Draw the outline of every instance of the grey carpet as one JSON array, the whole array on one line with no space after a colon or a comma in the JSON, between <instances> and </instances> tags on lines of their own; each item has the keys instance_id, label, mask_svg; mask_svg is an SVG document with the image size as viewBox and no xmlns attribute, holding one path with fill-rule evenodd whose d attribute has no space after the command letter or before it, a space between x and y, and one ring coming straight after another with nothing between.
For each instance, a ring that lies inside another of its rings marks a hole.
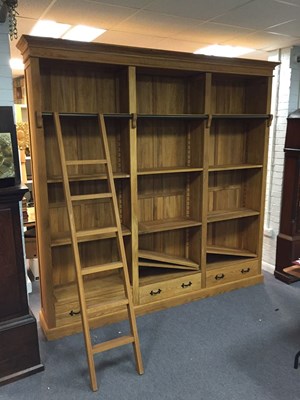
<instances>
[{"instance_id":1,"label":"grey carpet","mask_svg":"<svg viewBox=\"0 0 300 400\"><path fill-rule=\"evenodd\" d=\"M235 291L137 318L145 371L144 376L136 374L133 353L131 345L126 346L100 354L95 357L99 392L93 393L90 388L82 335L78 334L48 343L39 330L41 358L45 366L45 371L0 388L0 400L16 399L21 400L67 399L84 400L92 399L113 400L294 400L300 398L300 369L293 369L293 361L295 354L300 348L300 282L289 286L277 280L266 271L264 284ZM124 322L94 330L92 335L95 342L115 337L128 331L128 324ZM31 306L36 313L38 307L38 293L33 293L30 297Z\"/></svg>"}]
</instances>

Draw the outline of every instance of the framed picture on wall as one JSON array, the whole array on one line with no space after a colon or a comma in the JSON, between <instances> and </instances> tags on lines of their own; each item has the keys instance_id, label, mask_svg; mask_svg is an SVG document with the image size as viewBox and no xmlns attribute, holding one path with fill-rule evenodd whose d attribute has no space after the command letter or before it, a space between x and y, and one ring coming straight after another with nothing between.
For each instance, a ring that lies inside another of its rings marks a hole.
<instances>
[{"instance_id":1,"label":"framed picture on wall","mask_svg":"<svg viewBox=\"0 0 300 400\"><path fill-rule=\"evenodd\" d=\"M6 187L13 186L20 184L20 178L19 159L15 123L14 125L13 107L0 107L0 188Z\"/></svg>"},{"instance_id":2,"label":"framed picture on wall","mask_svg":"<svg viewBox=\"0 0 300 400\"><path fill-rule=\"evenodd\" d=\"M9 132L0 132L0 179L13 178L15 178L15 170L13 152L13 147L11 133Z\"/></svg>"}]
</instances>

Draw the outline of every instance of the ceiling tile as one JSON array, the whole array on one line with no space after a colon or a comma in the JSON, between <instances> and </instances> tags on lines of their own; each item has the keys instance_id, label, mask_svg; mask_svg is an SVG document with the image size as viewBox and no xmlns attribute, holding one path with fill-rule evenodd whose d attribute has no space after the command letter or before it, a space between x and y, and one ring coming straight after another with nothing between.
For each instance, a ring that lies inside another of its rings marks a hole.
<instances>
[{"instance_id":1,"label":"ceiling tile","mask_svg":"<svg viewBox=\"0 0 300 400\"><path fill-rule=\"evenodd\" d=\"M161 41L163 38L156 36L143 35L143 34L136 35L135 33L125 32L111 30L106 32L94 41L95 42L101 43L114 44L130 46L139 47L156 48L157 43Z\"/></svg>"},{"instance_id":2,"label":"ceiling tile","mask_svg":"<svg viewBox=\"0 0 300 400\"><path fill-rule=\"evenodd\" d=\"M252 29L266 29L267 27L295 19L300 16L300 8L293 5L289 5L277 2L273 0L255 0L239 8L214 19L215 22L223 23L231 25L241 26Z\"/></svg>"},{"instance_id":3,"label":"ceiling tile","mask_svg":"<svg viewBox=\"0 0 300 400\"><path fill-rule=\"evenodd\" d=\"M196 23L196 21L191 19L186 18L182 18L174 16L163 15L153 12L143 10L138 12L124 22L121 23L117 26L117 30L122 30L122 31L139 33L160 36L167 37L171 35L174 35L182 31L189 29L190 25Z\"/></svg>"},{"instance_id":4,"label":"ceiling tile","mask_svg":"<svg viewBox=\"0 0 300 400\"><path fill-rule=\"evenodd\" d=\"M256 60L268 60L269 56L269 52L265 51L255 51L250 53L242 55L240 58Z\"/></svg>"},{"instance_id":5,"label":"ceiling tile","mask_svg":"<svg viewBox=\"0 0 300 400\"><path fill-rule=\"evenodd\" d=\"M156 0L151 4L145 7L145 9L162 13L179 16L203 20L207 20L220 15L230 10L245 4L251 0L212 0L208 1L190 0L180 1L182 0Z\"/></svg>"},{"instance_id":6,"label":"ceiling tile","mask_svg":"<svg viewBox=\"0 0 300 400\"><path fill-rule=\"evenodd\" d=\"M208 44L197 42L198 43L191 41L179 40L168 38L164 39L158 43L156 48L164 50L178 51L183 52L187 52L192 53L200 47L204 47Z\"/></svg>"},{"instance_id":7,"label":"ceiling tile","mask_svg":"<svg viewBox=\"0 0 300 400\"><path fill-rule=\"evenodd\" d=\"M31 32L32 28L35 24L37 21L37 19L31 19L27 18L17 17L17 31L22 33L21 34L28 34ZM18 34L19 38L20 36L19 32Z\"/></svg>"},{"instance_id":8,"label":"ceiling tile","mask_svg":"<svg viewBox=\"0 0 300 400\"><path fill-rule=\"evenodd\" d=\"M198 25L191 28L186 31L181 32L173 37L178 39L185 40L200 41L208 43L214 43L219 44L223 42L234 38L240 35L250 34L252 30L243 28L220 24L214 23L203 23L205 24Z\"/></svg>"},{"instance_id":9,"label":"ceiling tile","mask_svg":"<svg viewBox=\"0 0 300 400\"><path fill-rule=\"evenodd\" d=\"M17 25L18 39L14 39L13 41L10 41L11 57L21 58L21 54L20 51L16 48L16 44L19 40L23 34L29 34L32 28L32 26L38 21L35 19L31 19L27 18L17 17Z\"/></svg>"},{"instance_id":10,"label":"ceiling tile","mask_svg":"<svg viewBox=\"0 0 300 400\"><path fill-rule=\"evenodd\" d=\"M299 0L273 0L279 3L290 5L294 5L300 7L300 5Z\"/></svg>"},{"instance_id":11,"label":"ceiling tile","mask_svg":"<svg viewBox=\"0 0 300 400\"><path fill-rule=\"evenodd\" d=\"M300 20L296 20L294 21L290 21L283 24L278 25L267 29L269 33L270 32L277 33L281 34L288 35L295 37L300 37L300 30L299 28L300 24Z\"/></svg>"},{"instance_id":12,"label":"ceiling tile","mask_svg":"<svg viewBox=\"0 0 300 400\"><path fill-rule=\"evenodd\" d=\"M38 0L40 1L32 0L28 0L26 1L20 1L18 2L17 13L18 11L20 17L24 17L36 19L40 18L50 5L54 1L52 0Z\"/></svg>"},{"instance_id":13,"label":"ceiling tile","mask_svg":"<svg viewBox=\"0 0 300 400\"><path fill-rule=\"evenodd\" d=\"M20 38L22 33L29 34L36 20L40 18L49 19L72 24L83 24L108 29L106 33L98 38L98 42L192 52L198 48L217 43L222 44L239 45L253 48L257 51L247 55L243 58L263 58L268 51L300 44L300 0L192 0L52 0L20 0L17 10L20 15L18 19L18 33ZM10 44L12 56L20 56L19 52L15 46L18 40L13 40Z\"/></svg>"},{"instance_id":14,"label":"ceiling tile","mask_svg":"<svg viewBox=\"0 0 300 400\"><path fill-rule=\"evenodd\" d=\"M231 40L229 44L239 46L249 47L258 50L269 51L277 48L281 48L290 46L290 44L295 42L295 38L291 38L287 36L274 34L266 32L256 32L256 33L241 37Z\"/></svg>"},{"instance_id":15,"label":"ceiling tile","mask_svg":"<svg viewBox=\"0 0 300 400\"><path fill-rule=\"evenodd\" d=\"M84 0L61 0L56 3L51 8L46 14L44 18L54 20L58 22L73 24L80 24L107 29L113 28L118 23L124 20L135 13L136 13L136 9L129 8L97 3L88 2Z\"/></svg>"},{"instance_id":16,"label":"ceiling tile","mask_svg":"<svg viewBox=\"0 0 300 400\"><path fill-rule=\"evenodd\" d=\"M121 6L125 7L141 9L153 2L153 0L125 0L127 1L121 0L89 0L87 1L98 3L113 5Z\"/></svg>"}]
</instances>

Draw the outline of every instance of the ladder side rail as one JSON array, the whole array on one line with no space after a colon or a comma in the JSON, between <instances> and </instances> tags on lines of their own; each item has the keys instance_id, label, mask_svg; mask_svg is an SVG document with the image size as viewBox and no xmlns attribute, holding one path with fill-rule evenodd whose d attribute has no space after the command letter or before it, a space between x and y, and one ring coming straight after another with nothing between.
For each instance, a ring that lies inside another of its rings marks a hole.
<instances>
[{"instance_id":1,"label":"ladder side rail","mask_svg":"<svg viewBox=\"0 0 300 400\"><path fill-rule=\"evenodd\" d=\"M123 272L125 284L125 292L128 299L128 312L131 331L135 339L133 345L136 362L137 370L139 374L143 374L144 370L143 365L137 328L134 309L131 289L126 255L123 238L116 192L113 174L107 135L105 123L103 114L99 114L99 119L100 135L104 150L105 157L107 161L106 167L107 171L109 189L112 194L113 209L115 221L117 228L117 240L119 252L123 266Z\"/></svg>"},{"instance_id":2,"label":"ladder side rail","mask_svg":"<svg viewBox=\"0 0 300 400\"><path fill-rule=\"evenodd\" d=\"M76 271L78 289L82 324L84 333L85 343L90 376L91 384L93 391L97 391L97 384L91 339L88 321L87 308L86 304L84 288L78 244L76 233L75 221L71 199L71 197L65 153L63 141L62 132L59 114L56 112L53 113L56 133L58 144L61 164L63 183L68 214L72 245L74 253L74 260Z\"/></svg>"}]
</instances>

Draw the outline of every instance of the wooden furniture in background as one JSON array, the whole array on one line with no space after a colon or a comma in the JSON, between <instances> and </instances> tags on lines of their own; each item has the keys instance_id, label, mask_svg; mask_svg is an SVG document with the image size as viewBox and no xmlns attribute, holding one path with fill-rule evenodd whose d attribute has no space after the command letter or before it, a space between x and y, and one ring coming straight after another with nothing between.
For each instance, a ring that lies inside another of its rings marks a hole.
<instances>
[{"instance_id":1,"label":"wooden furniture in background","mask_svg":"<svg viewBox=\"0 0 300 400\"><path fill-rule=\"evenodd\" d=\"M291 280L286 283L292 283L291 278L292 277L294 277L297 282L300 278L300 266L298 265L293 265L285 268L283 268L282 273L288 274L286 275L288 278L289 279ZM298 369L299 364L300 352L300 351L298 351L295 356L294 359L294 369ZM280 279L284 281L283 279L279 278Z\"/></svg>"},{"instance_id":2,"label":"wooden furniture in background","mask_svg":"<svg viewBox=\"0 0 300 400\"><path fill-rule=\"evenodd\" d=\"M40 319L44 331L49 340L81 330L80 319L72 312L79 307L75 287L75 272L62 183L62 173L58 157L59 150L53 123L47 115L57 110L63 116L62 127L65 133L65 146L68 157L100 158L94 143L97 130L88 113L103 113L106 124L126 252L136 313L142 314L235 289L262 282L261 264L267 153L271 85L274 63L202 56L180 53L65 41L24 36L17 45L24 57L30 124L39 259L41 272L42 304ZM95 304L118 297L122 288L119 273L111 271L101 282L96 278L85 281L92 322L95 326L125 318L126 314L121 310L97 312ZM103 198L92 203L87 201L76 208L78 229L97 228L100 223L109 224L111 211ZM108 184L100 167L74 166L70 177L72 189L76 194L89 194L99 178L103 187ZM95 241L85 240L81 244L84 264L113 262L117 253L111 238L107 237L105 245L95 245ZM92 219L91 215L100 203L103 211ZM75 121L67 113L82 114Z\"/></svg>"},{"instance_id":3,"label":"wooden furniture in background","mask_svg":"<svg viewBox=\"0 0 300 400\"><path fill-rule=\"evenodd\" d=\"M286 283L291 283L299 280L300 278L283 270L290 266L294 261L300 257L300 109L288 115L287 123L287 127L284 151L285 155L282 195L281 214L279 233L277 237L276 262L275 270L274 274L276 278Z\"/></svg>"},{"instance_id":4,"label":"wooden furniture in background","mask_svg":"<svg viewBox=\"0 0 300 400\"><path fill-rule=\"evenodd\" d=\"M25 236L25 248L26 258L29 259L37 258L36 232L35 234L35 212L34 207L27 207L28 218L26 222L24 221L23 220L23 225L26 229L24 236Z\"/></svg>"}]
</instances>

